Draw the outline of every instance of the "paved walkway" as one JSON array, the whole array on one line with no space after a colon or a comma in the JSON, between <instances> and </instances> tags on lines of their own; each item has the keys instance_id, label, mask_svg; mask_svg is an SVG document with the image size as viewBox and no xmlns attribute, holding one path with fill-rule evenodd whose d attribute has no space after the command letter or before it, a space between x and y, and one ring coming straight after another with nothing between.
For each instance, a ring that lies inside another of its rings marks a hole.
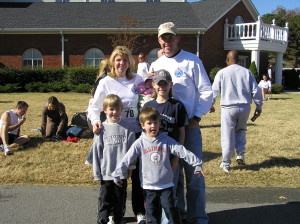
<instances>
[{"instance_id":1,"label":"paved walkway","mask_svg":"<svg viewBox=\"0 0 300 224\"><path fill-rule=\"evenodd\" d=\"M97 212L98 188L76 187L53 187L49 186L45 187L37 186L0 186L0 224L88 224L95 224ZM300 189L262 188L207 188L207 211L210 218L210 224L300 224ZM126 217L126 223L135 223L132 212L130 202L131 190L129 187L128 194Z\"/></svg>"}]
</instances>

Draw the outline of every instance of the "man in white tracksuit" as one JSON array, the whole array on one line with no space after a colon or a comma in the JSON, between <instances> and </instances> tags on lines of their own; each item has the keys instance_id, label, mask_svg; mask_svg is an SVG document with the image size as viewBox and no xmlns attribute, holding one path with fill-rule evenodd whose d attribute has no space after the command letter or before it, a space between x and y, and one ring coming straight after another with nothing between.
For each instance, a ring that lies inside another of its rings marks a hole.
<instances>
[{"instance_id":1,"label":"man in white tracksuit","mask_svg":"<svg viewBox=\"0 0 300 224\"><path fill-rule=\"evenodd\" d=\"M236 147L237 155L236 161L241 165L245 164L244 153L245 153L246 137L247 121L250 114L252 99L256 105L254 116L258 117L261 113L262 109L262 96L261 91L251 71L237 64L238 60L238 51L230 51L227 55L226 61L227 67L221 70L217 73L212 86L214 102L217 96L221 94L220 106L221 104L221 138L222 154L223 158L219 168L228 173L230 169L231 159L235 154L234 149ZM215 112L213 106L211 112Z\"/></svg>"}]
</instances>

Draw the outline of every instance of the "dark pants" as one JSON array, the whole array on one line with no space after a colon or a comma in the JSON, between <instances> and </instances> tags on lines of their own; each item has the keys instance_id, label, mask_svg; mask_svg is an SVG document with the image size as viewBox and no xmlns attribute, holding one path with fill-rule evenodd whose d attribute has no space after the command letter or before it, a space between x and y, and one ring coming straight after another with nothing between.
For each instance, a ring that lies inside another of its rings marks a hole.
<instances>
[{"instance_id":1,"label":"dark pants","mask_svg":"<svg viewBox=\"0 0 300 224\"><path fill-rule=\"evenodd\" d=\"M100 189L100 193L98 203L98 218L97 223L101 224L104 223L106 224L109 220L108 219L109 215L114 217L114 222L118 224L120 223L123 217L123 213L127 194L126 195L127 184L127 180L122 180L123 182L122 187L118 187L114 182L115 181L101 181Z\"/></svg>"},{"instance_id":2,"label":"dark pants","mask_svg":"<svg viewBox=\"0 0 300 224\"><path fill-rule=\"evenodd\" d=\"M132 180L132 209L135 216L139 213L143 214L144 216L145 212L144 197L143 190L140 183L139 174L139 160L137 160L136 167L137 168L133 170L131 178Z\"/></svg>"},{"instance_id":3,"label":"dark pants","mask_svg":"<svg viewBox=\"0 0 300 224\"><path fill-rule=\"evenodd\" d=\"M175 206L175 204L173 194L173 189L171 186L170 188L159 190L145 190L146 200L146 209L147 223L155 224L159 224L160 223L161 213L160 204L162 208L163 208L168 219L170 224L181 224L179 213L178 209Z\"/></svg>"}]
</instances>

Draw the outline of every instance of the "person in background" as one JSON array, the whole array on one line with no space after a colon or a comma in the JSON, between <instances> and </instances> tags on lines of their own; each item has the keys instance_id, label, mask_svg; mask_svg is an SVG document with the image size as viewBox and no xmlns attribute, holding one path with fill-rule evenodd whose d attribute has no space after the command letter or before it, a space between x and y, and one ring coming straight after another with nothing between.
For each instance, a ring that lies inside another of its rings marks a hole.
<instances>
[{"instance_id":1,"label":"person in background","mask_svg":"<svg viewBox=\"0 0 300 224\"><path fill-rule=\"evenodd\" d=\"M177 142L172 138L163 133L159 132L160 126L160 114L154 107L148 106L143 108L140 114L139 119L143 132L139 138L134 143L118 165L116 169L112 174L114 181L118 186L122 187L124 183L120 178L127 173L131 166L139 157L140 181L145 193L146 201L146 205L147 223L160 223L160 204L165 212L170 224L181 224L179 213L176 208L173 196L173 174L170 159L170 155L182 158L189 164L194 167L194 174L197 178L204 175L202 169L202 160L200 159L191 152L185 149L185 147Z\"/></svg>"},{"instance_id":2,"label":"person in background","mask_svg":"<svg viewBox=\"0 0 300 224\"><path fill-rule=\"evenodd\" d=\"M11 155L14 153L9 149L13 148L17 148L24 144L29 142L31 138L27 135L20 135L20 127L25 123L26 119L25 115L26 115L29 106L28 105L25 101L18 101L16 106L15 109L10 110L3 113L1 117L0 124L0 151L4 151L4 155Z\"/></svg>"},{"instance_id":3,"label":"person in background","mask_svg":"<svg viewBox=\"0 0 300 224\"><path fill-rule=\"evenodd\" d=\"M119 164L126 153L135 140L135 134L131 129L130 125L126 119L122 119L121 117L123 106L121 99L116 95L110 94L103 100L103 110L107 116L107 120L102 123L103 127L98 135L95 135L92 148L93 148L93 170L94 180L97 180L101 182L99 194L97 224L120 224L123 217L123 211L125 210L126 198L127 180L130 176L130 171L121 176L123 184L121 188L115 185L111 174L116 168L117 164Z\"/></svg>"},{"instance_id":4,"label":"person in background","mask_svg":"<svg viewBox=\"0 0 300 224\"><path fill-rule=\"evenodd\" d=\"M48 102L47 103L44 107L42 113L42 118L41 131L43 139L48 139L53 138L58 139L62 139L67 136L66 135L66 131L68 126L68 116L67 116L65 107L63 103L58 101L58 99L54 96L52 96L48 98Z\"/></svg>"},{"instance_id":5,"label":"person in background","mask_svg":"<svg viewBox=\"0 0 300 224\"><path fill-rule=\"evenodd\" d=\"M145 55L142 53L140 53L138 57L138 61L139 61L138 65L137 74L139 74L144 80L148 78L147 73L148 75L150 65L146 62Z\"/></svg>"},{"instance_id":6,"label":"person in background","mask_svg":"<svg viewBox=\"0 0 300 224\"><path fill-rule=\"evenodd\" d=\"M228 173L230 171L231 159L235 154L234 149L236 149L237 153L236 162L241 165L245 165L245 160L244 156L245 152L247 123L251 109L252 99L256 105L254 116L259 116L262 111L262 95L261 91L258 87L254 76L251 71L237 64L238 62L238 52L234 50L228 52L226 59L227 67L220 70L216 75L212 87L213 91L214 103L217 96L221 95L220 106L221 104L221 135L222 157L222 161L219 168ZM211 112L215 111L214 107L212 107Z\"/></svg>"},{"instance_id":7,"label":"person in background","mask_svg":"<svg viewBox=\"0 0 300 224\"><path fill-rule=\"evenodd\" d=\"M93 130L94 134L98 134L102 127L102 123L100 119L100 112L103 111L103 101L106 96L110 94L114 94L120 97L123 104L122 118L127 119L136 134L137 137L141 134L141 128L137 120L138 114L138 96L136 86L140 83L144 81L142 77L137 74L132 72L135 67L135 61L129 49L124 46L116 46L109 59L109 65L110 71L106 77L100 80L97 89L95 93L93 102L88 109L88 115L93 126ZM145 213L143 191L140 185L139 179L138 168L132 172L132 205L133 211L137 219L137 223L141 224L146 222Z\"/></svg>"},{"instance_id":8,"label":"person in background","mask_svg":"<svg viewBox=\"0 0 300 224\"><path fill-rule=\"evenodd\" d=\"M107 58L103 59L102 59L99 66L99 71L97 76L96 79L94 86L94 92L95 92L101 79L102 79L107 76L107 75L110 71L108 63L109 62Z\"/></svg>"},{"instance_id":9,"label":"person in background","mask_svg":"<svg viewBox=\"0 0 300 224\"><path fill-rule=\"evenodd\" d=\"M270 80L268 80L267 75L263 74L263 80L260 81L258 85L261 89L263 98L263 100L267 100L266 98L266 94L269 93L273 92L272 91L272 85Z\"/></svg>"},{"instance_id":10,"label":"person in background","mask_svg":"<svg viewBox=\"0 0 300 224\"><path fill-rule=\"evenodd\" d=\"M272 83L274 84L275 82L275 72L274 68L272 64L269 65L268 73L269 79L271 82Z\"/></svg>"},{"instance_id":11,"label":"person in background","mask_svg":"<svg viewBox=\"0 0 300 224\"><path fill-rule=\"evenodd\" d=\"M158 39L161 49L163 49L164 55L158 58L151 66L150 70L155 72L161 69L167 70L171 75L173 83L172 92L173 98L182 102L187 112L189 120L189 124L186 130L184 146L190 151L194 153L198 158L202 159L202 140L199 123L202 117L210 110L212 103L212 93L211 84L201 60L194 54L183 50L179 47L180 39L175 24L171 22L167 22L160 25L158 29ZM178 201L177 206L180 210L183 220L186 216L186 221L190 223L204 224L208 223L208 217L205 209L206 205L205 188L205 181L203 176L198 177L194 175L194 168L183 160L180 166L184 168L186 180L186 188L187 192L186 196L187 206L187 210L185 209L184 194L184 177L180 171L179 181L177 185L177 195Z\"/></svg>"}]
</instances>

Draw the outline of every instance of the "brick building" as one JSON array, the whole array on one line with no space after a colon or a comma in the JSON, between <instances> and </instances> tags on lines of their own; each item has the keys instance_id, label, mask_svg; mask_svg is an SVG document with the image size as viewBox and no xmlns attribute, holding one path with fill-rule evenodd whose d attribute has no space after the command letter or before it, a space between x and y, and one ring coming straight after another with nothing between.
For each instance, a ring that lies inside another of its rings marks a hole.
<instances>
[{"instance_id":1,"label":"brick building","mask_svg":"<svg viewBox=\"0 0 300 224\"><path fill-rule=\"evenodd\" d=\"M117 33L125 32L128 27L122 27L122 18L129 17L139 22L137 27L130 27L131 32L142 34L136 45L136 49L132 52L136 56L141 52L147 54L149 63L156 59L156 53L159 48L157 40L157 29L159 24L170 21L175 23L181 36L181 48L199 55L208 73L213 68L226 66L224 61L228 50L235 49L241 52L240 63L246 67L254 60L262 73L267 66L267 53L272 52L277 53L276 64L282 64L282 57L287 45L288 28L283 28L264 24L259 18L259 14L250 0L210 0L194 2L176 1L153 2L145 0L140 2L125 0L117 2L106 1L102 2L58 2L40 2L36 1L28 3L13 1L7 2L0 0L0 67L55 67L88 65L97 66L102 58L109 56L113 49L111 37ZM275 69L280 71L280 66Z\"/></svg>"}]
</instances>

